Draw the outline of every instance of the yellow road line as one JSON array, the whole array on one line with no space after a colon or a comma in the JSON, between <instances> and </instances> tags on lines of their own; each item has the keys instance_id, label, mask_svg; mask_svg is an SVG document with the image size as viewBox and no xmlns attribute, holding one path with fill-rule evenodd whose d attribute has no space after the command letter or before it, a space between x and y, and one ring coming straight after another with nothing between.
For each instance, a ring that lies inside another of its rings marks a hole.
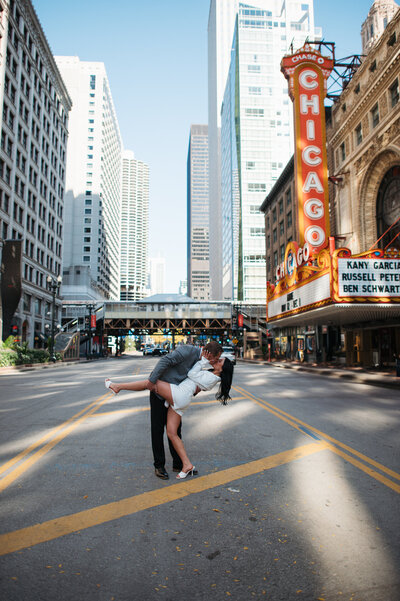
<instances>
[{"instance_id":1,"label":"yellow road line","mask_svg":"<svg viewBox=\"0 0 400 601\"><path fill-rule=\"evenodd\" d=\"M235 387L236 390L245 395L251 400L262 406L271 413L299 430L304 434L303 430L299 429L298 424L319 435L324 439L329 441L335 445L339 446L390 476L396 479L400 480L400 474L368 457L356 450L314 427L289 414L269 403L263 399L256 398L253 394L248 392L240 387ZM377 479L377 472L368 468L363 470L371 476L389 486L389 483L393 484L389 479L382 477ZM337 454L348 460L348 455L338 450ZM352 464L358 467L364 465L353 459ZM390 487L399 492L396 485Z\"/></svg>"},{"instance_id":2,"label":"yellow road line","mask_svg":"<svg viewBox=\"0 0 400 601\"><path fill-rule=\"evenodd\" d=\"M110 394L106 392L106 395L103 395L76 414L63 423L58 426L50 431L45 435L32 444L13 458L4 464L0 468L0 474L3 473L30 453L59 431L78 418L92 407L101 400L104 396L108 396Z\"/></svg>"},{"instance_id":3,"label":"yellow road line","mask_svg":"<svg viewBox=\"0 0 400 601\"><path fill-rule=\"evenodd\" d=\"M400 493L400 485L396 483L368 467L353 457L342 451L336 447L330 445L332 451L346 460L356 467L363 471L367 474L393 490L398 493Z\"/></svg>"},{"instance_id":4,"label":"yellow road line","mask_svg":"<svg viewBox=\"0 0 400 601\"><path fill-rule=\"evenodd\" d=\"M103 399L90 404L95 406L86 413L77 419L76 419L52 440L32 455L31 455L22 463L15 468L15 469L0 480L0 492L1 492L16 480L21 475L31 467L56 445L73 431L81 422L94 413L97 409L111 398L108 393L99 398ZM64 426L71 420L69 420L62 425Z\"/></svg>"},{"instance_id":5,"label":"yellow road line","mask_svg":"<svg viewBox=\"0 0 400 601\"><path fill-rule=\"evenodd\" d=\"M205 476L196 478L127 498L122 500L51 520L46 522L4 534L0 536L0 555L4 555L75 532L123 517L217 487L245 477L259 473L311 455L327 448L327 443L321 442L315 442L245 464L224 470Z\"/></svg>"},{"instance_id":6,"label":"yellow road line","mask_svg":"<svg viewBox=\"0 0 400 601\"><path fill-rule=\"evenodd\" d=\"M112 415L121 414L125 414L136 413L145 411L149 411L151 409L148 407L138 407L140 408L122 409L118 409L105 412L97 413L93 414L95 415L90 415L89 417L95 418Z\"/></svg>"},{"instance_id":7,"label":"yellow road line","mask_svg":"<svg viewBox=\"0 0 400 601\"><path fill-rule=\"evenodd\" d=\"M97 413L91 416L91 417L95 418L108 415L111 415L119 413L134 413L144 411L149 411L151 407L140 407L138 408L134 408L118 409L105 412ZM209 401L200 401L191 403L191 405L198 405L217 404L220 402L216 400L211 400ZM249 398L244 396L240 396L238 397L232 397L232 401L240 400Z\"/></svg>"}]
</instances>

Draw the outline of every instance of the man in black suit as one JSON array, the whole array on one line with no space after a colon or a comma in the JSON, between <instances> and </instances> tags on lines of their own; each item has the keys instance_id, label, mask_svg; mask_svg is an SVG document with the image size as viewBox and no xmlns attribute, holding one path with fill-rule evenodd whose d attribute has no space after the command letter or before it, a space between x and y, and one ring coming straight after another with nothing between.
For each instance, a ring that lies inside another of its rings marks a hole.
<instances>
[{"instance_id":1,"label":"man in black suit","mask_svg":"<svg viewBox=\"0 0 400 601\"><path fill-rule=\"evenodd\" d=\"M150 393L151 425L151 429L152 447L154 459L155 475L162 479L170 479L165 467L164 432L167 420L167 409L164 405L164 399L155 393L155 384L158 379L178 385L186 378L188 373L195 363L200 360L201 356L206 357L212 365L218 361L223 349L219 343L212 341L205 346L203 350L198 347L187 345L178 346L176 350L160 359L155 368L150 374L149 379L153 386ZM170 440L168 439L169 448L173 461L173 472L180 472L182 467L182 463L180 458ZM178 430L178 434L181 439L181 424Z\"/></svg>"}]
</instances>

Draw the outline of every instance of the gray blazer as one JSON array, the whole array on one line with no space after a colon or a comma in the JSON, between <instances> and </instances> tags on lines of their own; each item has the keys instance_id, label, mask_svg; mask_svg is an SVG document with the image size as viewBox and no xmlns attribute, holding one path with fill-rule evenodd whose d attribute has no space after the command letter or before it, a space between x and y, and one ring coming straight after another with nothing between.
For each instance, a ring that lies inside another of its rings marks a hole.
<instances>
[{"instance_id":1,"label":"gray blazer","mask_svg":"<svg viewBox=\"0 0 400 601\"><path fill-rule=\"evenodd\" d=\"M200 360L201 352L201 348L190 345L181 345L171 353L162 357L158 362L156 366L149 376L149 380L153 383L160 379L169 383L179 384L186 378L189 371L196 362Z\"/></svg>"}]
</instances>

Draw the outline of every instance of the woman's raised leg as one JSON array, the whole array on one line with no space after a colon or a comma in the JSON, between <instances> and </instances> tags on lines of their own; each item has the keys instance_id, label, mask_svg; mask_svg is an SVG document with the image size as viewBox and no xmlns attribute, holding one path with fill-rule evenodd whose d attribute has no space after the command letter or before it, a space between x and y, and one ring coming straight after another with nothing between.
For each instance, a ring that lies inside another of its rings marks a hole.
<instances>
[{"instance_id":1,"label":"woman's raised leg","mask_svg":"<svg viewBox=\"0 0 400 601\"><path fill-rule=\"evenodd\" d=\"M112 390L117 395L121 390L140 391L147 390L148 388L149 380L142 380L135 382L117 383L111 382L107 387ZM106 382L111 380L107 379L106 378Z\"/></svg>"},{"instance_id":2,"label":"woman's raised leg","mask_svg":"<svg viewBox=\"0 0 400 601\"><path fill-rule=\"evenodd\" d=\"M182 461L182 472L188 472L194 468L191 462L188 457L182 441L179 437L177 433L178 428L181 422L181 417L169 406L167 417L167 434Z\"/></svg>"}]
</instances>

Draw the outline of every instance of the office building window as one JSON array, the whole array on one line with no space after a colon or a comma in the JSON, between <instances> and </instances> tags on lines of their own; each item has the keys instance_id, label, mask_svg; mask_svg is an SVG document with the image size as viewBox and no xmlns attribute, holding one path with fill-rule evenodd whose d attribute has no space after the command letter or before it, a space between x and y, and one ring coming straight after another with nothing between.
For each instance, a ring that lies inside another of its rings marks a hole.
<instances>
[{"instance_id":1,"label":"office building window","mask_svg":"<svg viewBox=\"0 0 400 601\"><path fill-rule=\"evenodd\" d=\"M343 142L340 146L340 151L341 161L343 162L345 160L346 156L345 146L345 142Z\"/></svg>"},{"instance_id":2,"label":"office building window","mask_svg":"<svg viewBox=\"0 0 400 601\"><path fill-rule=\"evenodd\" d=\"M396 79L394 83L392 85L389 90L390 91L390 95L391 107L393 108L399 101L399 86L398 79Z\"/></svg>"},{"instance_id":3,"label":"office building window","mask_svg":"<svg viewBox=\"0 0 400 601\"><path fill-rule=\"evenodd\" d=\"M23 309L24 313L26 311L30 312L31 308L31 295L24 293L23 298ZM32 269L31 267L30 269Z\"/></svg>"},{"instance_id":4,"label":"office building window","mask_svg":"<svg viewBox=\"0 0 400 601\"><path fill-rule=\"evenodd\" d=\"M371 111L371 115L372 127L375 128L379 123L379 107L378 102L373 108Z\"/></svg>"},{"instance_id":5,"label":"office building window","mask_svg":"<svg viewBox=\"0 0 400 601\"><path fill-rule=\"evenodd\" d=\"M362 137L362 128L361 123L360 123L355 130L355 136L356 144L359 145L361 144L363 138Z\"/></svg>"}]
</instances>

